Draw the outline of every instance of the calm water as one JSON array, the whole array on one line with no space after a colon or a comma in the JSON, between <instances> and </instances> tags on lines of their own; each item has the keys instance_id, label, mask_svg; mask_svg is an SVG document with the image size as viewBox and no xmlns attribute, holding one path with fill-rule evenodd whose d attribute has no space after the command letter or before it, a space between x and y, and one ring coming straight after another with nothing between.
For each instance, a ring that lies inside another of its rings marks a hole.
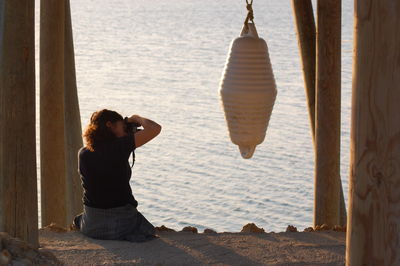
<instances>
[{"instance_id":1,"label":"calm water","mask_svg":"<svg viewBox=\"0 0 400 266\"><path fill-rule=\"evenodd\" d=\"M131 184L134 195L139 202L139 210L157 226L164 225L177 229L188 225L195 226L202 230L207 227L220 231L240 231L244 224L253 222L267 231L283 231L289 223L302 228L312 225L313 209L313 163L314 157L300 62L290 1L254 1L255 22L259 33L267 42L278 88L278 94L265 141L258 146L252 160L241 159L237 146L230 142L218 93L218 87L230 41L238 35L246 14L245 1L175 0L164 1L160 0L71 0L76 59L77 78L82 124L85 128L92 112L102 108L114 109L125 115L138 114L159 122L164 127L162 132L155 140L136 150L136 159ZM343 3L342 141L341 172L346 201L348 185L349 138L352 54L353 8L351 0ZM37 2L37 21L39 16Z\"/></svg>"}]
</instances>

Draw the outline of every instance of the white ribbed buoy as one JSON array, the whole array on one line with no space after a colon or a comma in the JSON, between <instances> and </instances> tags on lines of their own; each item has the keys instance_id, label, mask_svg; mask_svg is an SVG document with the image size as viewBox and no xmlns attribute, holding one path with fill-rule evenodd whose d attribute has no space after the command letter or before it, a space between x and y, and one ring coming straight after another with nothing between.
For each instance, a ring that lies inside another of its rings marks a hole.
<instances>
[{"instance_id":1,"label":"white ribbed buoy","mask_svg":"<svg viewBox=\"0 0 400 266\"><path fill-rule=\"evenodd\" d=\"M244 26L239 37L232 41L220 84L220 95L225 114L231 140L234 144L238 145L242 157L246 159L251 158L257 145L263 143L277 93L276 85L270 60L267 45L264 39L258 37L254 23L248 23L248 27Z\"/></svg>"}]
</instances>

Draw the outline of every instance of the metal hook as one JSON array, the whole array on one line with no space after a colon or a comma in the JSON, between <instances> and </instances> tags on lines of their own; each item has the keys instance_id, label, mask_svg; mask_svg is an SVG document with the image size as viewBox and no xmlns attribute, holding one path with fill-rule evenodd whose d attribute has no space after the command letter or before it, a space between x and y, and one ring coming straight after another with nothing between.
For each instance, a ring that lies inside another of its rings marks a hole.
<instances>
[{"instance_id":1,"label":"metal hook","mask_svg":"<svg viewBox=\"0 0 400 266\"><path fill-rule=\"evenodd\" d=\"M248 11L248 13L244 23L247 29L248 29L248 21L250 20L254 23L253 19L254 19L253 9L252 8L253 0L250 1L250 4L248 0L246 0L246 8Z\"/></svg>"}]
</instances>

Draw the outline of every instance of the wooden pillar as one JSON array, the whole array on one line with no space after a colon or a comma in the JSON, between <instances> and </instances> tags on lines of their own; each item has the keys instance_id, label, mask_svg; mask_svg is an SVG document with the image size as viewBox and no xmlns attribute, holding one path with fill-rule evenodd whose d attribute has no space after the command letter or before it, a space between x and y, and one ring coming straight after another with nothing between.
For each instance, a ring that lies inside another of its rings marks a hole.
<instances>
[{"instance_id":1,"label":"wooden pillar","mask_svg":"<svg viewBox=\"0 0 400 266\"><path fill-rule=\"evenodd\" d=\"M64 59L65 99L65 119L66 129L65 136L67 151L66 155L67 175L67 190L68 198L70 203L67 207L67 220L70 224L75 215L83 211L83 204L82 200L83 194L80 177L78 171L78 167L77 154L82 145L83 147L81 121L76 80L73 38L70 7L70 0L65 0L66 5L65 10L65 44Z\"/></svg>"},{"instance_id":2,"label":"wooden pillar","mask_svg":"<svg viewBox=\"0 0 400 266\"><path fill-rule=\"evenodd\" d=\"M41 99L40 103L41 141L41 172L42 222L43 226L53 222L65 227L71 223L74 216L82 210L82 192L79 177L77 173L77 152L82 143L79 110L77 98L71 25L70 18L69 0L52 1L46 0L41 0L40 45L40 77Z\"/></svg>"},{"instance_id":3,"label":"wooden pillar","mask_svg":"<svg viewBox=\"0 0 400 266\"><path fill-rule=\"evenodd\" d=\"M353 60L353 87L350 161L349 214L346 251L346 265L400 265L400 36L400 2L387 0L375 1L369 0L355 1L355 22L354 33L355 47Z\"/></svg>"},{"instance_id":4,"label":"wooden pillar","mask_svg":"<svg viewBox=\"0 0 400 266\"><path fill-rule=\"evenodd\" d=\"M20 238L37 247L38 243L38 211L37 192L35 118L35 60L34 15L34 1L28 0L18 1L0 1L0 8L0 143L0 231L8 232L12 236Z\"/></svg>"},{"instance_id":5,"label":"wooden pillar","mask_svg":"<svg viewBox=\"0 0 400 266\"><path fill-rule=\"evenodd\" d=\"M305 85L306 97L308 105L309 116L314 146L315 144L315 86L316 64L316 32L315 23L312 4L311 0L292 0L292 7L297 31L299 50L300 50L301 60L303 68L303 74Z\"/></svg>"},{"instance_id":6,"label":"wooden pillar","mask_svg":"<svg viewBox=\"0 0 400 266\"><path fill-rule=\"evenodd\" d=\"M312 4L311 0L292 0L292 7L295 20L296 29L297 29L298 42L303 70L303 74L305 85L306 96L309 114L310 123L314 147L316 150L315 143L315 96L316 92L315 90L316 68L316 30ZM341 180L340 181L340 219L339 224L342 226L346 225L347 219L344 197Z\"/></svg>"},{"instance_id":7,"label":"wooden pillar","mask_svg":"<svg viewBox=\"0 0 400 266\"><path fill-rule=\"evenodd\" d=\"M340 196L340 140L341 72L341 0L318 0L317 5L317 40L316 45L317 49L316 70L316 141L315 194L314 221L314 225L326 224L332 226L339 224Z\"/></svg>"}]
</instances>

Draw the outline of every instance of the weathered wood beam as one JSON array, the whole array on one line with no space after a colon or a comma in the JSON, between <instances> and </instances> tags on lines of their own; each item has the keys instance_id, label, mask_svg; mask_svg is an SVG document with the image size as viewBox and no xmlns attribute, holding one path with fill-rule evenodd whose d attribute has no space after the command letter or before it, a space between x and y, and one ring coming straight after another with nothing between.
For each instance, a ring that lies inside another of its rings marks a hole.
<instances>
[{"instance_id":1,"label":"weathered wood beam","mask_svg":"<svg viewBox=\"0 0 400 266\"><path fill-rule=\"evenodd\" d=\"M82 191L77 170L77 153L82 144L80 118L76 87L73 44L69 0L57 1L41 0L40 43L40 76L41 100L40 104L41 120L41 179L42 211L42 226L54 222L62 226L67 226L71 223L74 216L82 210Z\"/></svg>"},{"instance_id":2,"label":"weathered wood beam","mask_svg":"<svg viewBox=\"0 0 400 266\"><path fill-rule=\"evenodd\" d=\"M316 48L317 52L316 67L316 139L315 195L314 220L314 225L326 224L332 226L339 224L340 196L340 125L341 103L341 0L319 0L317 3L317 37Z\"/></svg>"},{"instance_id":3,"label":"weathered wood beam","mask_svg":"<svg viewBox=\"0 0 400 266\"><path fill-rule=\"evenodd\" d=\"M311 0L292 0L292 6L298 38L298 42L303 70L303 74L305 85L305 89L312 135L313 143L315 149L315 96L316 92L315 90L316 68L316 30L312 4ZM341 180L340 181L340 215L339 224L342 226L346 225L347 221L347 217L343 191Z\"/></svg>"},{"instance_id":4,"label":"weathered wood beam","mask_svg":"<svg viewBox=\"0 0 400 266\"><path fill-rule=\"evenodd\" d=\"M400 265L400 136L400 1L381 0L381 1L364 0L355 2L355 16L354 37L355 45L353 61L353 82L350 163L349 212L346 252L346 265Z\"/></svg>"},{"instance_id":5,"label":"weathered wood beam","mask_svg":"<svg viewBox=\"0 0 400 266\"><path fill-rule=\"evenodd\" d=\"M67 220L69 223L73 220L74 216L83 211L83 201L82 203L83 192L80 177L78 171L78 165L77 154L79 149L83 146L81 121L78 97L75 67L75 60L72 25L71 19L70 2L69 0L65 0L66 5L65 10L65 32L64 71L65 89L64 93L65 97L65 118L66 130L65 134L66 138L66 149L67 186L67 191L69 202L67 213Z\"/></svg>"},{"instance_id":6,"label":"weathered wood beam","mask_svg":"<svg viewBox=\"0 0 400 266\"><path fill-rule=\"evenodd\" d=\"M40 133L41 173L41 207L42 227L54 222L62 226L66 226L66 210L67 206L66 191L65 138L64 89L64 38L65 4L64 0L57 1L41 0L40 7Z\"/></svg>"},{"instance_id":7,"label":"weathered wood beam","mask_svg":"<svg viewBox=\"0 0 400 266\"><path fill-rule=\"evenodd\" d=\"M292 7L295 20L296 29L297 29L298 42L303 70L303 74L305 86L306 96L308 107L309 117L313 141L315 145L315 90L316 68L316 30L313 9L311 0L292 0Z\"/></svg>"},{"instance_id":8,"label":"weathered wood beam","mask_svg":"<svg viewBox=\"0 0 400 266\"><path fill-rule=\"evenodd\" d=\"M38 215L36 162L35 107L35 72L34 1L28 0L18 1L0 1L0 8L0 144L0 231L8 232L11 236L21 238L36 247L38 246Z\"/></svg>"}]
</instances>

